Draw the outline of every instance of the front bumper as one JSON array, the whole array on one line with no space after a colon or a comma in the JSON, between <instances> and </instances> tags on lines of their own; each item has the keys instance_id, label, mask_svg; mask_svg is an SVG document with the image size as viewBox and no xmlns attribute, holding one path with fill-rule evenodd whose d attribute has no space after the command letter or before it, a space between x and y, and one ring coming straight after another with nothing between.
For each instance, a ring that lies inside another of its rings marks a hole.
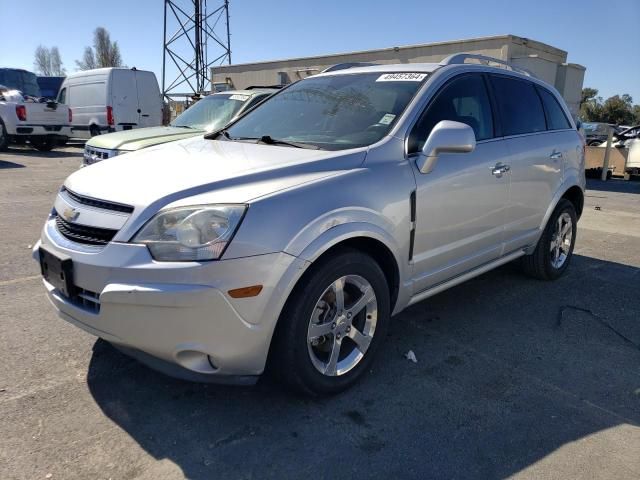
<instances>
[{"instance_id":1,"label":"front bumper","mask_svg":"<svg viewBox=\"0 0 640 480\"><path fill-rule=\"evenodd\" d=\"M276 322L284 302L305 262L283 252L244 258L207 262L155 262L144 245L112 242L103 248L90 248L77 251L55 243L49 223L33 250L34 259L38 259L38 249L43 246L52 253L72 257L74 282L90 298L96 298L96 303L67 299L48 282L43 280L48 297L61 318L113 344L152 367L169 374L191 380L228 382L234 376L242 383L250 383L249 378L263 372ZM260 294L252 298L233 299L228 294L228 290L258 284L264 285Z\"/></svg>"}]
</instances>

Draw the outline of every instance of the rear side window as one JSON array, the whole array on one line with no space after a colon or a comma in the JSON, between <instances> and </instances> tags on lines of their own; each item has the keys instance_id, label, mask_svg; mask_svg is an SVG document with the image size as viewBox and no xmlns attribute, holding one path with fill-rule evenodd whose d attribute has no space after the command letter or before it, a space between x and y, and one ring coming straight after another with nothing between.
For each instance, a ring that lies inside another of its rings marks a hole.
<instances>
[{"instance_id":1,"label":"rear side window","mask_svg":"<svg viewBox=\"0 0 640 480\"><path fill-rule=\"evenodd\" d=\"M563 110L554 96L546 90L542 88L538 88L538 91L542 100L546 116L548 130L552 130L569 129L571 126Z\"/></svg>"},{"instance_id":2,"label":"rear side window","mask_svg":"<svg viewBox=\"0 0 640 480\"><path fill-rule=\"evenodd\" d=\"M491 76L491 80L497 100L501 120L502 130L504 136L541 132L546 130L545 116L540 98L533 84L527 81L501 76Z\"/></svg>"},{"instance_id":3,"label":"rear side window","mask_svg":"<svg viewBox=\"0 0 640 480\"><path fill-rule=\"evenodd\" d=\"M450 81L437 95L435 99L428 107L414 127L409 137L409 153L416 153L421 149L434 126L443 119L465 123L473 128L477 141L493 138L493 120L490 102L484 81L481 75L470 74L457 77Z\"/></svg>"},{"instance_id":4,"label":"rear side window","mask_svg":"<svg viewBox=\"0 0 640 480\"><path fill-rule=\"evenodd\" d=\"M64 88L60 91L57 102L61 104L66 104L66 93L67 89L65 88Z\"/></svg>"}]
</instances>

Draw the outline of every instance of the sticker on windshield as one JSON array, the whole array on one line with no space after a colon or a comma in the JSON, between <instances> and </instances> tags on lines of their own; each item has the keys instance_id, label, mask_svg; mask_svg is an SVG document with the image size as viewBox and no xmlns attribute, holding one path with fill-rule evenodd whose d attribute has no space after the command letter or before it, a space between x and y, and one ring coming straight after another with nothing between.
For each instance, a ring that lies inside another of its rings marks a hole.
<instances>
[{"instance_id":1,"label":"sticker on windshield","mask_svg":"<svg viewBox=\"0 0 640 480\"><path fill-rule=\"evenodd\" d=\"M246 101L249 97L249 95L238 94L234 94L229 97L231 100Z\"/></svg>"},{"instance_id":2,"label":"sticker on windshield","mask_svg":"<svg viewBox=\"0 0 640 480\"><path fill-rule=\"evenodd\" d=\"M395 119L396 115L388 113L383 116L378 123L383 125L387 125L389 124Z\"/></svg>"},{"instance_id":3,"label":"sticker on windshield","mask_svg":"<svg viewBox=\"0 0 640 480\"><path fill-rule=\"evenodd\" d=\"M390 81L412 81L419 82L423 80L427 75L426 73L388 73L380 76L375 82Z\"/></svg>"}]
</instances>

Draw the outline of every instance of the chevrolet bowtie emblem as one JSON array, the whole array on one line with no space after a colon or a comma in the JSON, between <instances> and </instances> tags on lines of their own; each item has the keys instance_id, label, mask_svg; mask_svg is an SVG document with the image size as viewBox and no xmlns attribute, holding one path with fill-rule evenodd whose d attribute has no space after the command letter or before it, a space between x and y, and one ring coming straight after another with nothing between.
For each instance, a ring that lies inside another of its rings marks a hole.
<instances>
[{"instance_id":1,"label":"chevrolet bowtie emblem","mask_svg":"<svg viewBox=\"0 0 640 480\"><path fill-rule=\"evenodd\" d=\"M62 213L63 218L68 221L72 222L78 218L80 212L79 212L75 209L71 207L65 209Z\"/></svg>"}]
</instances>

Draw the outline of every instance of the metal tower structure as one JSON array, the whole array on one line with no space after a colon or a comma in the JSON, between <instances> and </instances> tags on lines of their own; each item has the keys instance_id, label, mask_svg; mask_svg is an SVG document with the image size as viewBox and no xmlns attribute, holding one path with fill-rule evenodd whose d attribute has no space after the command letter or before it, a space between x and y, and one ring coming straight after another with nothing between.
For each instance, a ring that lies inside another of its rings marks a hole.
<instances>
[{"instance_id":1,"label":"metal tower structure","mask_svg":"<svg viewBox=\"0 0 640 480\"><path fill-rule=\"evenodd\" d=\"M230 32L229 25L229 0L164 0L164 30L162 84L162 93L166 99L178 97L189 97L208 91L211 84L210 71L212 66L231 62Z\"/></svg>"}]
</instances>

